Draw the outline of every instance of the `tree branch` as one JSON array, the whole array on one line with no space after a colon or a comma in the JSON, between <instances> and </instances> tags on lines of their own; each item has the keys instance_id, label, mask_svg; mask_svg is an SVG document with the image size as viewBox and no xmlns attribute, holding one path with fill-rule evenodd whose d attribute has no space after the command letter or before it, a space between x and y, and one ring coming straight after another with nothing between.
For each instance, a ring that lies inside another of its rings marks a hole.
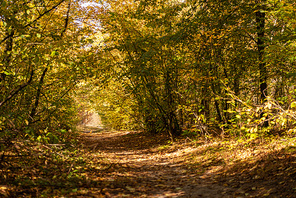
<instances>
[{"instance_id":1,"label":"tree branch","mask_svg":"<svg viewBox=\"0 0 296 198\"><path fill-rule=\"evenodd\" d=\"M71 5L71 0L70 0L68 6L67 15L66 16L65 23L63 31L62 31L60 36L63 37L63 36L67 29L69 22L69 17Z\"/></svg>"},{"instance_id":2,"label":"tree branch","mask_svg":"<svg viewBox=\"0 0 296 198\"><path fill-rule=\"evenodd\" d=\"M62 0L59 2L51 8L50 9L45 11L45 12L41 14L35 19L31 22L24 26L22 29L24 29L30 26L41 18L48 13L55 9L65 1L66 0ZM1 44L5 41L13 36L13 34L11 33L1 40L0 44Z\"/></svg>"},{"instance_id":3,"label":"tree branch","mask_svg":"<svg viewBox=\"0 0 296 198\"><path fill-rule=\"evenodd\" d=\"M39 104L41 91L41 88L44 81L44 76L45 78L46 73L48 70L48 68L44 68L46 69L44 70L40 79L36 95L35 103L30 114L30 120L32 121L34 116L35 116L37 108Z\"/></svg>"},{"instance_id":4,"label":"tree branch","mask_svg":"<svg viewBox=\"0 0 296 198\"><path fill-rule=\"evenodd\" d=\"M30 84L32 82L33 74L34 76L34 72L33 68L30 75L30 79L25 83L21 85L16 89L12 90L9 96L0 103L0 107L1 107L12 98L20 91Z\"/></svg>"}]
</instances>

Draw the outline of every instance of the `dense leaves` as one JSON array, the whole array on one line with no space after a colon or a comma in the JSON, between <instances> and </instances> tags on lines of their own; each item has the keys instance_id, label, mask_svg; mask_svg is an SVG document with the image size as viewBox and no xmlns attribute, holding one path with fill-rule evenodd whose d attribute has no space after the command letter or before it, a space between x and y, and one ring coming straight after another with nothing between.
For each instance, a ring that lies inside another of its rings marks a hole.
<instances>
[{"instance_id":1,"label":"dense leaves","mask_svg":"<svg viewBox=\"0 0 296 198\"><path fill-rule=\"evenodd\" d=\"M288 0L258 0L244 1L230 0L226 1L208 0L111 0L100 1L72 0L25 0L16 1L2 0L0 4L0 153L1 181L6 181L14 186L35 186L33 191L21 191L19 187L15 194L4 194L0 191L4 196L33 195L38 197L40 188L43 196L60 194L65 183L67 191L61 194L77 195L78 188L114 185L120 185L120 180L115 184L111 181L106 184L96 177L96 169L101 169L90 161L85 161L86 155L97 155L75 146L77 124L87 120L89 110L98 112L106 129L129 129L146 131L144 139L141 135L135 136L145 147L158 138L169 138L170 144L182 135L188 137L185 141L199 138L210 142L214 138L238 138L244 142L241 146L260 140L262 145L266 144L263 138L284 135L295 136L296 102L295 80L296 30L295 2ZM209 146L218 153L211 153L196 146L206 153L194 153L200 157L199 165L192 164L206 170L208 166L228 164L222 158L217 149L225 150L224 146ZM279 156L288 152L278 150L274 153L267 153L268 157L275 155L277 164L270 169L295 170L294 166L288 167L288 160L294 162L293 153L286 158ZM256 164L263 169L267 167L258 160L243 166L244 171ZM234 183L218 178L220 174L227 176L229 173L227 168L217 172L217 182ZM133 194L137 188L133 182L124 189ZM96 194L109 196L103 189L96 189ZM289 174L279 179L294 180ZM248 197L250 189L245 189L243 194ZM274 191L265 191L260 196L268 195ZM161 150L165 150L171 145L162 145ZM249 181L246 174L242 174L244 181ZM251 176L256 177L260 174L251 172ZM110 166L105 170L118 170ZM23 165L24 161L29 161L28 166ZM93 149L102 143L98 141ZM267 158L266 164L273 163ZM22 170L19 174L13 170ZM179 192L177 185L174 192ZM54 191L50 186L59 190Z\"/></svg>"},{"instance_id":2,"label":"dense leaves","mask_svg":"<svg viewBox=\"0 0 296 198\"><path fill-rule=\"evenodd\" d=\"M77 108L75 106L75 101L72 93L78 82L86 77L87 64L89 57L88 52L82 48L89 45L89 41L84 41L83 37L92 31L90 27L82 25L90 18L87 16L81 17L90 12L79 5L78 1L64 0L58 1L1 1L0 12L0 110L0 153L1 151L0 166L9 162L9 160L6 156L9 150L22 141L36 141L45 144L54 144L63 143L70 144L74 139L71 137L77 122Z\"/></svg>"},{"instance_id":3,"label":"dense leaves","mask_svg":"<svg viewBox=\"0 0 296 198\"><path fill-rule=\"evenodd\" d=\"M108 112L108 119L109 125L118 128L121 123L130 123L130 125L122 124L121 127L140 127L153 133L164 132L173 135L180 135L182 130L192 130L203 135L211 133L210 129L226 131L230 128L242 127L243 123L238 118L240 113L245 111L247 107L256 107L257 114L250 114L249 119L260 128L269 126L268 130L278 127L269 123L272 119L265 110L266 105L272 100L276 100L277 107L285 111L294 100L293 82L295 70L295 45L294 41L295 33L295 25L292 20L294 3L287 1L250 1L246 2L236 1L168 1L106 1L102 7L100 16L102 31L106 36L105 41L106 45L100 50L105 53L101 63L109 74L108 86L100 89L102 94L98 94L97 101L103 101L104 107L98 105L97 110L103 114L106 108L112 109L114 113ZM117 94L116 102L112 99Z\"/></svg>"},{"instance_id":4,"label":"dense leaves","mask_svg":"<svg viewBox=\"0 0 296 198\"><path fill-rule=\"evenodd\" d=\"M75 111L73 107L74 102L71 96L71 92L78 80L84 77L86 53L80 49L87 43L80 42L81 38L89 28L84 28L77 25L75 13L84 11L78 9L79 5L74 1L64 1L18 1L17 3L9 1L1 1L1 13L0 32L1 38L0 55L1 63L0 72L1 76L0 81L0 107L1 111L0 124L1 136L11 135L15 138L18 136L24 137L31 136L37 137L47 133L43 130L53 131L59 128L66 130L72 128Z\"/></svg>"}]
</instances>

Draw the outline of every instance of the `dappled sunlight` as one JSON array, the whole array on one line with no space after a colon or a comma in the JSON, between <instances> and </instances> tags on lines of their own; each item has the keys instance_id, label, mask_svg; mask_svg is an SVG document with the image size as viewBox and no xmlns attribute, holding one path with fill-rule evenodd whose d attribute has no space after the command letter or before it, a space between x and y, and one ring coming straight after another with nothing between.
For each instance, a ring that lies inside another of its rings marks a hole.
<instances>
[{"instance_id":1,"label":"dappled sunlight","mask_svg":"<svg viewBox=\"0 0 296 198\"><path fill-rule=\"evenodd\" d=\"M169 137L161 135L154 137L144 138L147 134L139 132L118 132L113 134L107 133L93 134L94 140L89 133L84 140L86 146L90 145L91 149L95 140L97 144L105 143L104 147L96 147L96 151L108 161L109 167L103 171L100 175L102 182L106 185L105 190L113 197L120 197L124 195L130 197L136 197L140 196L147 197L186 197L198 194L203 195L212 193L221 197L222 193L221 188L212 189L200 188L204 190L198 190L202 182L200 177L189 169L186 163L186 156L189 156L198 150L188 143L171 143ZM142 141L141 145L134 142L140 140ZM216 189L220 189L219 193ZM122 147L117 146L122 144ZM86 143L93 142L91 144Z\"/></svg>"},{"instance_id":2,"label":"dappled sunlight","mask_svg":"<svg viewBox=\"0 0 296 198\"><path fill-rule=\"evenodd\" d=\"M36 189L17 191L26 194L38 193L37 189L45 191L49 189L54 185L57 190L50 191L49 194L59 194L62 189L64 193L72 197L82 196L99 197L168 197L250 197L261 197L265 196L280 197L279 195L290 195L294 193L296 173L296 155L295 138L291 137L269 139L240 140L234 141L214 139L210 141L189 141L183 138L176 139L172 143L169 137L161 134L150 137L148 133L131 131L102 131L97 133L80 133L80 140L81 146L72 151L63 150L63 146L50 145L46 146L35 144L30 147L34 150L47 155L35 161L27 157L28 164L18 173L9 171L8 179L18 176L30 178L30 183L26 180L18 180L24 185L37 185ZM14 192L18 188L11 188L5 185L0 188L2 194ZM50 154L53 158L46 158ZM14 161L15 166L19 161Z\"/></svg>"},{"instance_id":3,"label":"dappled sunlight","mask_svg":"<svg viewBox=\"0 0 296 198\"><path fill-rule=\"evenodd\" d=\"M296 172L296 156L295 137L286 137L285 139L281 138L248 140L228 141L221 141L203 145L197 147L198 151L188 157L188 161L193 167L203 169L201 178L210 180L216 183L222 183L226 186L229 186L240 189L240 193L248 197L267 196L274 196L278 193L283 194L292 194L295 190L295 179L294 175Z\"/></svg>"},{"instance_id":4,"label":"dappled sunlight","mask_svg":"<svg viewBox=\"0 0 296 198\"><path fill-rule=\"evenodd\" d=\"M169 138L165 136L161 136L146 138L145 133L137 132L118 132L113 134L108 133L104 134L93 134L93 141L103 141L106 145L102 147L97 147L96 150L102 156L107 159L109 164L113 164L111 168L105 171L102 175L107 186L108 191L112 196L119 197L124 195L129 197L144 195L148 197L196 197L200 196L219 197L225 197L242 196L251 197L257 195L270 195L283 192L278 191L278 187L270 185L265 178L270 178L270 181L277 181L279 185L287 185L282 189L287 189L295 180L289 181L290 175L282 176L277 173L278 169L283 171L287 170L296 172L296 166L285 163L279 163L276 166L275 162L281 161L285 162L289 157L289 163L293 157L292 163L296 162L295 157L294 137L284 139L276 138L272 140L264 139L242 140L229 140L196 141L191 141L179 139L172 143ZM91 141L91 135L88 135L89 141ZM285 150L292 152L284 154ZM135 142L142 140L141 144ZM289 189L286 193L291 193ZM291 182L288 186L287 181Z\"/></svg>"}]
</instances>

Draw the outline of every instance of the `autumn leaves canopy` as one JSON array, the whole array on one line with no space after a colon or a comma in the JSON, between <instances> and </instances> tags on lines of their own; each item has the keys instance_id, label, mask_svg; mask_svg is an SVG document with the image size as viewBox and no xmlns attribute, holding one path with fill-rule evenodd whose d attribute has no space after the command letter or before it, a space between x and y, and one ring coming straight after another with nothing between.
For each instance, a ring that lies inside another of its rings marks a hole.
<instances>
[{"instance_id":1,"label":"autumn leaves canopy","mask_svg":"<svg viewBox=\"0 0 296 198\"><path fill-rule=\"evenodd\" d=\"M193 1L169 0L131 1L127 0L107 1L81 1L65 0L53 1L1 1L0 30L0 62L0 106L1 110L0 121L1 134L7 138L11 137L11 131L16 131L17 136L26 137L31 136L35 138L46 135L50 131L58 131L66 126L75 126L77 112L82 109L93 108L100 114L106 127L121 129L144 129L153 133L163 132L173 135L179 135L185 131L205 135L215 135L220 130L228 134L239 134L251 135L263 126L269 126L269 129L286 126L287 120L293 117L293 112L290 108L295 99L294 85L295 71L295 3L289 0L223 1L207 0Z\"/></svg>"}]
</instances>

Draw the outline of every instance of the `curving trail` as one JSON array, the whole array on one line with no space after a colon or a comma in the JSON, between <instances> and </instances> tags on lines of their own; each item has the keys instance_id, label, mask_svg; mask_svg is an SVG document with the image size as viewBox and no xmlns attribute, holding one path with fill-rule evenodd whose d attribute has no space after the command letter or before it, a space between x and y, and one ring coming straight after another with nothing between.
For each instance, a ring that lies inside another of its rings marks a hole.
<instances>
[{"instance_id":1,"label":"curving trail","mask_svg":"<svg viewBox=\"0 0 296 198\"><path fill-rule=\"evenodd\" d=\"M154 137L145 133L135 132L104 132L94 134L88 133L82 134L84 145L91 150L92 155L98 155L106 160L107 167L100 173L100 178L104 187L101 192L103 194L97 197L155 197L159 198L170 197L213 197L217 198L222 197L233 197L235 190L220 184L216 184L208 178L212 177L210 172L201 173L201 171L191 168L186 161L191 155L196 150L184 142L174 143L175 146L169 146L169 137L158 135Z\"/></svg>"}]
</instances>

